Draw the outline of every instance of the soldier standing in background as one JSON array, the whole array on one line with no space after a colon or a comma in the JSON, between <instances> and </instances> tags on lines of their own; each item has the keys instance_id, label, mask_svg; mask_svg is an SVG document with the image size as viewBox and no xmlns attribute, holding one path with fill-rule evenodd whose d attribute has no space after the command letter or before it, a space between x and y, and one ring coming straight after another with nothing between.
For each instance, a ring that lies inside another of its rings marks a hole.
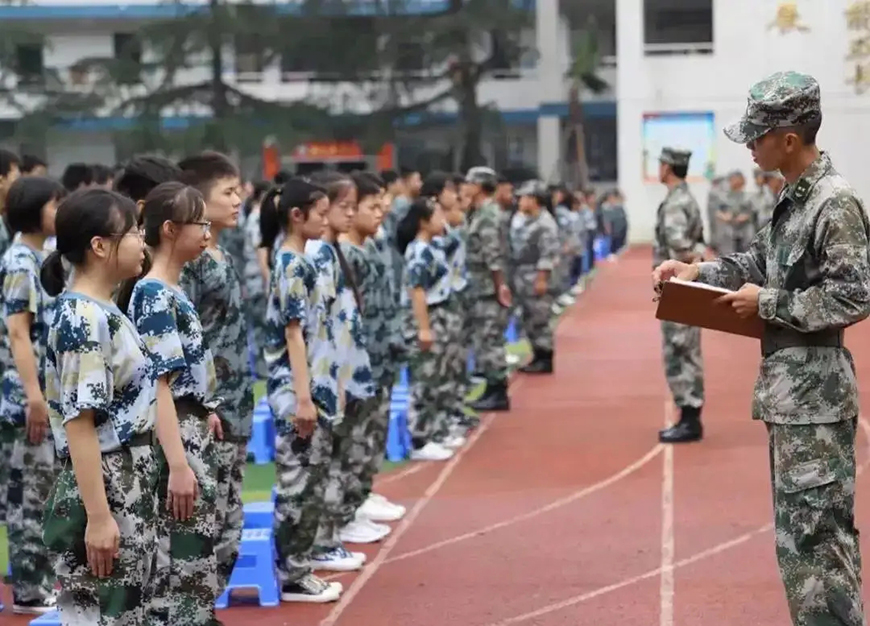
<instances>
[{"instance_id":1,"label":"soldier standing in background","mask_svg":"<svg viewBox=\"0 0 870 626\"><path fill-rule=\"evenodd\" d=\"M655 232L654 268L670 258L689 263L702 259L706 249L703 239L703 225L700 210L685 181L691 152L665 147L660 155L660 180L668 187L668 193L658 209ZM704 402L704 384L701 351L701 328L665 321L661 321L665 375L675 403L681 413L678 423L658 433L661 443L677 443L697 441L702 438L701 412Z\"/></svg>"},{"instance_id":2,"label":"soldier standing in background","mask_svg":"<svg viewBox=\"0 0 870 626\"><path fill-rule=\"evenodd\" d=\"M780 170L788 184L774 211L770 229L754 240L749 251L694 266L669 260L653 272L654 285L675 276L737 291L719 298L743 318L760 318L765 325L761 345L763 358L753 400L753 418L763 420L768 431L775 526L776 554L794 626L864 626L859 533L855 526L854 509L856 468L855 443L859 412L859 399L853 355L844 347L844 329L870 316L870 220L854 189L834 168L830 156L815 146L822 120L819 85L813 77L791 71L774 73L750 89L746 113L740 121L725 128L727 138L747 146L758 165L767 171Z\"/></svg>"},{"instance_id":3,"label":"soldier standing in background","mask_svg":"<svg viewBox=\"0 0 870 626\"><path fill-rule=\"evenodd\" d=\"M487 167L474 167L469 170L466 177L473 200L468 216L466 264L469 282L469 296L474 303L471 315L471 323L475 331L475 357L478 368L486 379L486 388L482 396L471 407L478 411L507 411L510 407L508 392L507 367L504 334L506 329L508 310L512 302L510 289L506 281L506 268L507 254L499 227L501 220L502 210L493 198L497 183L497 177L494 171Z\"/></svg>"},{"instance_id":4,"label":"soldier standing in background","mask_svg":"<svg viewBox=\"0 0 870 626\"><path fill-rule=\"evenodd\" d=\"M751 199L755 216L755 221L756 231L759 231L767 225L772 217L772 213L776 202L776 198L773 193L768 184L769 179L776 175L757 168L754 173L757 188Z\"/></svg>"},{"instance_id":5,"label":"soldier standing in background","mask_svg":"<svg viewBox=\"0 0 870 626\"><path fill-rule=\"evenodd\" d=\"M733 170L729 176L729 184L731 189L728 195L728 211L730 218L731 233L733 241L730 250L738 252L746 251L755 233L755 216L754 205L751 198L745 190L746 181L743 173L738 170Z\"/></svg>"},{"instance_id":6,"label":"soldier standing in background","mask_svg":"<svg viewBox=\"0 0 870 626\"><path fill-rule=\"evenodd\" d=\"M713 248L717 251L719 250L719 240L721 233L720 221L718 216L719 212L723 210L725 190L724 185L726 179L722 176L717 176L711 182L711 187L708 194L707 203L707 214L709 227L708 240Z\"/></svg>"}]
</instances>

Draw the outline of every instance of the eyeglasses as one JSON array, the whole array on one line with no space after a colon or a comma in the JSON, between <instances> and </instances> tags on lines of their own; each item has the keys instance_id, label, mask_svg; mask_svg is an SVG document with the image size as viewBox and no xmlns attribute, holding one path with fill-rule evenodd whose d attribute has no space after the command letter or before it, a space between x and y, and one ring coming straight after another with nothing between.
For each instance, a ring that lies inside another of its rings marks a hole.
<instances>
[{"instance_id":1,"label":"eyeglasses","mask_svg":"<svg viewBox=\"0 0 870 626\"><path fill-rule=\"evenodd\" d=\"M211 221L190 221L188 222L175 222L181 225L195 225L200 226L202 230L202 234L205 235L210 233L211 225Z\"/></svg>"}]
</instances>

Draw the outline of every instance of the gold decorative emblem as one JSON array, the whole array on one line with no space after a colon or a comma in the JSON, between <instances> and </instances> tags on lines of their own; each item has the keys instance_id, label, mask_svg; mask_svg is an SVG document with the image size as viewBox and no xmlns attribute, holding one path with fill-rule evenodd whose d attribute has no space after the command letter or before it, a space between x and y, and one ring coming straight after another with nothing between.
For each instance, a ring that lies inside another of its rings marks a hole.
<instances>
[{"instance_id":1,"label":"gold decorative emblem","mask_svg":"<svg viewBox=\"0 0 870 626\"><path fill-rule=\"evenodd\" d=\"M782 35L793 31L806 32L810 29L802 23L797 6L796 2L781 2L777 8L776 15L773 21L768 25L768 29L777 28Z\"/></svg>"}]
</instances>

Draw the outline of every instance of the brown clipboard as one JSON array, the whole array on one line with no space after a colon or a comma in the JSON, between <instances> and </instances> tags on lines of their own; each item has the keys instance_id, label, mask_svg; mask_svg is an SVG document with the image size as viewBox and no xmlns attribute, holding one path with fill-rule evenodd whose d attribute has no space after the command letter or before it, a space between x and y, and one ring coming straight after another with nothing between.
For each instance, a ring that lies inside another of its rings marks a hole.
<instances>
[{"instance_id":1,"label":"brown clipboard","mask_svg":"<svg viewBox=\"0 0 870 626\"><path fill-rule=\"evenodd\" d=\"M725 294L733 292L722 288L673 278L662 283L656 314L657 319L738 335L755 338L762 338L765 323L759 318L745 319L738 316L730 305L716 304L715 300Z\"/></svg>"}]
</instances>

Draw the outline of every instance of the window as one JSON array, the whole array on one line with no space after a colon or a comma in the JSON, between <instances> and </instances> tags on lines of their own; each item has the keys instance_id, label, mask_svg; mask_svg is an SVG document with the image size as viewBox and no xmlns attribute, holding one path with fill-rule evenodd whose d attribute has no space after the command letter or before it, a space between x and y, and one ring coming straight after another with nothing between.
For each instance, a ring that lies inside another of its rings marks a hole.
<instances>
[{"instance_id":1,"label":"window","mask_svg":"<svg viewBox=\"0 0 870 626\"><path fill-rule=\"evenodd\" d=\"M713 0L645 0L644 27L645 53L650 54L705 53L709 54L713 48Z\"/></svg>"},{"instance_id":2,"label":"window","mask_svg":"<svg viewBox=\"0 0 870 626\"><path fill-rule=\"evenodd\" d=\"M116 80L121 84L135 84L140 82L142 55L141 43L134 33L115 33L113 36L113 46L115 58L118 62L116 67L117 71Z\"/></svg>"},{"instance_id":3,"label":"window","mask_svg":"<svg viewBox=\"0 0 870 626\"><path fill-rule=\"evenodd\" d=\"M16 48L16 68L18 76L18 81L20 85L37 85L42 84L44 77L43 54L43 48L42 44L19 44Z\"/></svg>"},{"instance_id":4,"label":"window","mask_svg":"<svg viewBox=\"0 0 870 626\"><path fill-rule=\"evenodd\" d=\"M397 43L396 69L401 72L418 72L427 68L425 50L422 44L418 42L406 42Z\"/></svg>"},{"instance_id":5,"label":"window","mask_svg":"<svg viewBox=\"0 0 870 626\"><path fill-rule=\"evenodd\" d=\"M244 34L235 37L235 68L237 77L243 79L247 77L258 81L265 67L262 44L257 41L257 36L253 34Z\"/></svg>"}]
</instances>

